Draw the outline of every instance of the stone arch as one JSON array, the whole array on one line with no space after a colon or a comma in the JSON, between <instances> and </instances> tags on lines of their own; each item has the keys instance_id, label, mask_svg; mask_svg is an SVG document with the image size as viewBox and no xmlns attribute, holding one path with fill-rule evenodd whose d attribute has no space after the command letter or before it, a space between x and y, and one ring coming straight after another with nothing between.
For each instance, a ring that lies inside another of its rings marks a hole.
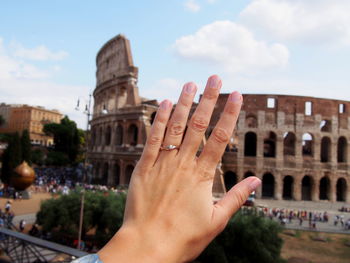
<instances>
[{"instance_id":1,"label":"stone arch","mask_svg":"<svg viewBox=\"0 0 350 263\"><path fill-rule=\"evenodd\" d=\"M105 132L105 145L108 145L106 146L110 145L111 141L111 127L108 125Z\"/></svg>"},{"instance_id":2,"label":"stone arch","mask_svg":"<svg viewBox=\"0 0 350 263\"><path fill-rule=\"evenodd\" d=\"M322 120L320 124L320 128L321 132L331 132L332 126L332 124L330 120Z\"/></svg>"},{"instance_id":3,"label":"stone arch","mask_svg":"<svg viewBox=\"0 0 350 263\"><path fill-rule=\"evenodd\" d=\"M312 200L312 192L314 183L312 177L307 175L305 175L302 180L302 190L301 188L302 196L302 200Z\"/></svg>"},{"instance_id":4,"label":"stone arch","mask_svg":"<svg viewBox=\"0 0 350 263\"><path fill-rule=\"evenodd\" d=\"M252 132L249 132L245 134L244 149L244 155L247 156L256 156L257 146L257 137L256 133Z\"/></svg>"},{"instance_id":5,"label":"stone arch","mask_svg":"<svg viewBox=\"0 0 350 263\"><path fill-rule=\"evenodd\" d=\"M114 166L114 185L116 186L120 184L120 166L116 163Z\"/></svg>"},{"instance_id":6,"label":"stone arch","mask_svg":"<svg viewBox=\"0 0 350 263\"><path fill-rule=\"evenodd\" d=\"M292 176L288 175L284 177L283 182L283 191L282 195L283 199L285 199L289 200L293 199L293 195L294 179Z\"/></svg>"},{"instance_id":7,"label":"stone arch","mask_svg":"<svg viewBox=\"0 0 350 263\"><path fill-rule=\"evenodd\" d=\"M344 136L340 136L342 137L339 137L337 145L337 160L338 162L343 163L347 162L347 141L345 137Z\"/></svg>"},{"instance_id":8,"label":"stone arch","mask_svg":"<svg viewBox=\"0 0 350 263\"><path fill-rule=\"evenodd\" d=\"M126 165L125 172L125 184L130 184L131 177L134 169L134 166L132 165L128 165L127 167Z\"/></svg>"},{"instance_id":9,"label":"stone arch","mask_svg":"<svg viewBox=\"0 0 350 263\"><path fill-rule=\"evenodd\" d=\"M270 131L268 134L268 136L264 138L264 147L263 151L264 157L270 157L274 158L276 154L276 135L275 133Z\"/></svg>"},{"instance_id":10,"label":"stone arch","mask_svg":"<svg viewBox=\"0 0 350 263\"><path fill-rule=\"evenodd\" d=\"M98 137L98 145L102 145L103 143L103 131L102 127L99 128Z\"/></svg>"},{"instance_id":11,"label":"stone arch","mask_svg":"<svg viewBox=\"0 0 350 263\"><path fill-rule=\"evenodd\" d=\"M96 179L100 177L100 168L101 166L99 162L97 162L95 166L94 173L94 177L96 182Z\"/></svg>"},{"instance_id":12,"label":"stone arch","mask_svg":"<svg viewBox=\"0 0 350 263\"><path fill-rule=\"evenodd\" d=\"M262 182L262 197L265 197L270 198L274 197L275 189L275 180L274 176L270 173L266 173L263 175Z\"/></svg>"},{"instance_id":13,"label":"stone arch","mask_svg":"<svg viewBox=\"0 0 350 263\"><path fill-rule=\"evenodd\" d=\"M253 172L249 171L248 171L244 174L244 178L247 178L251 176L255 176L255 174Z\"/></svg>"},{"instance_id":14,"label":"stone arch","mask_svg":"<svg viewBox=\"0 0 350 263\"><path fill-rule=\"evenodd\" d=\"M314 152L314 139L312 134L310 133L304 133L302 137L302 155L305 156L313 156Z\"/></svg>"},{"instance_id":15,"label":"stone arch","mask_svg":"<svg viewBox=\"0 0 350 263\"><path fill-rule=\"evenodd\" d=\"M150 119L150 124L152 125L154 121L156 115L156 111L155 111L151 114Z\"/></svg>"},{"instance_id":16,"label":"stone arch","mask_svg":"<svg viewBox=\"0 0 350 263\"><path fill-rule=\"evenodd\" d=\"M319 186L319 199L322 200L330 200L330 179L326 176L325 176L321 178Z\"/></svg>"},{"instance_id":17,"label":"stone arch","mask_svg":"<svg viewBox=\"0 0 350 263\"><path fill-rule=\"evenodd\" d=\"M135 146L137 145L138 137L138 128L135 124L131 124L128 129L128 142L131 146Z\"/></svg>"},{"instance_id":18,"label":"stone arch","mask_svg":"<svg viewBox=\"0 0 350 263\"><path fill-rule=\"evenodd\" d=\"M336 201L346 201L347 199L347 183L345 179L344 178L340 178L337 180L336 187Z\"/></svg>"},{"instance_id":19,"label":"stone arch","mask_svg":"<svg viewBox=\"0 0 350 263\"><path fill-rule=\"evenodd\" d=\"M245 126L249 128L257 128L257 117L253 114L248 114L245 120Z\"/></svg>"},{"instance_id":20,"label":"stone arch","mask_svg":"<svg viewBox=\"0 0 350 263\"><path fill-rule=\"evenodd\" d=\"M123 144L123 128L122 126L118 124L116 128L116 133L115 144L119 146Z\"/></svg>"},{"instance_id":21,"label":"stone arch","mask_svg":"<svg viewBox=\"0 0 350 263\"><path fill-rule=\"evenodd\" d=\"M295 152L296 138L295 134L292 132L286 132L284 135L284 155L288 155L295 156Z\"/></svg>"},{"instance_id":22,"label":"stone arch","mask_svg":"<svg viewBox=\"0 0 350 263\"><path fill-rule=\"evenodd\" d=\"M331 142L330 138L325 136L325 137L322 138L321 143L321 151L320 156L321 162L330 162L331 154Z\"/></svg>"},{"instance_id":23,"label":"stone arch","mask_svg":"<svg viewBox=\"0 0 350 263\"><path fill-rule=\"evenodd\" d=\"M108 183L108 178L109 166L108 162L105 162L103 167L103 171L101 181L101 185L107 185Z\"/></svg>"},{"instance_id":24,"label":"stone arch","mask_svg":"<svg viewBox=\"0 0 350 263\"><path fill-rule=\"evenodd\" d=\"M94 146L96 142L96 130L97 129L93 128L91 134L91 146Z\"/></svg>"},{"instance_id":25,"label":"stone arch","mask_svg":"<svg viewBox=\"0 0 350 263\"><path fill-rule=\"evenodd\" d=\"M224 179L225 187L227 191L231 189L237 182L237 177L236 173L231 171L228 171L224 173Z\"/></svg>"}]
</instances>

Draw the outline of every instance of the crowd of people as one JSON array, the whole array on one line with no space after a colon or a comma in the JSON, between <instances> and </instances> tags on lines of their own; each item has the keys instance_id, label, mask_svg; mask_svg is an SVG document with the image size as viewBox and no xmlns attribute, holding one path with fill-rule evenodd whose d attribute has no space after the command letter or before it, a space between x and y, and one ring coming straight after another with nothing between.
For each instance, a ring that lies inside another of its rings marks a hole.
<instances>
[{"instance_id":1,"label":"crowd of people","mask_svg":"<svg viewBox=\"0 0 350 263\"><path fill-rule=\"evenodd\" d=\"M261 215L277 221L283 226L286 226L287 224L291 224L296 220L295 225L301 227L306 226L312 229L317 229L317 225L320 223L327 223L332 224L329 212L325 211L324 212L316 211L299 210L295 209L276 208L260 207L253 207L257 213ZM341 215L334 215L333 220L333 225L343 230L350 230L350 217L346 219L344 215L340 214ZM253 208L243 207L243 210L250 210ZM303 222L307 222L306 224Z\"/></svg>"}]
</instances>

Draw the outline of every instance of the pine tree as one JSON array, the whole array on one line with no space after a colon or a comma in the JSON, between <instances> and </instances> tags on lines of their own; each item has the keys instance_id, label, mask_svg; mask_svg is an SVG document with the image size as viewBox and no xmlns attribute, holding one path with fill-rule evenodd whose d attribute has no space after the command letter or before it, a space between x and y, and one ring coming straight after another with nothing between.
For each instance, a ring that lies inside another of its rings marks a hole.
<instances>
[{"instance_id":1,"label":"pine tree","mask_svg":"<svg viewBox=\"0 0 350 263\"><path fill-rule=\"evenodd\" d=\"M22 161L26 161L29 164L31 164L31 147L30 138L28 130L24 130L21 137L21 141L22 155Z\"/></svg>"},{"instance_id":2,"label":"pine tree","mask_svg":"<svg viewBox=\"0 0 350 263\"><path fill-rule=\"evenodd\" d=\"M14 175L14 171L17 166L22 162L22 155L21 142L19 134L16 131L16 133L9 137L8 144L8 146L4 152L3 157L2 171L1 175L1 179L4 183L9 184L12 176Z\"/></svg>"}]
</instances>

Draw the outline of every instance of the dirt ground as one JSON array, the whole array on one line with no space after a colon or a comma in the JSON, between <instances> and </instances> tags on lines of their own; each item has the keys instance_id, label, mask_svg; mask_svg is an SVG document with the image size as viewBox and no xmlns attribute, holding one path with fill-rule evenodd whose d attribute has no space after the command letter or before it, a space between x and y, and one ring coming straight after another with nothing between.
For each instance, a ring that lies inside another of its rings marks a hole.
<instances>
[{"instance_id":1,"label":"dirt ground","mask_svg":"<svg viewBox=\"0 0 350 263\"><path fill-rule=\"evenodd\" d=\"M346 246L345 243L350 241L350 234L341 234L319 233L312 232L306 231L297 231L295 237L289 236L285 234L280 234L284 241L284 244L282 250L282 257L286 259L293 257L302 258L307 260L311 263L350 263L350 247ZM312 239L317 236L320 237L327 242L316 241Z\"/></svg>"},{"instance_id":2,"label":"dirt ground","mask_svg":"<svg viewBox=\"0 0 350 263\"><path fill-rule=\"evenodd\" d=\"M35 193L37 194L32 194L31 199L27 200L18 200L20 199L15 200L6 198L0 198L0 209L4 211L5 205L8 199L9 200L10 200L12 205L11 210L17 215L29 214L36 213L40 208L41 201L51 198L51 194L45 193Z\"/></svg>"}]
</instances>

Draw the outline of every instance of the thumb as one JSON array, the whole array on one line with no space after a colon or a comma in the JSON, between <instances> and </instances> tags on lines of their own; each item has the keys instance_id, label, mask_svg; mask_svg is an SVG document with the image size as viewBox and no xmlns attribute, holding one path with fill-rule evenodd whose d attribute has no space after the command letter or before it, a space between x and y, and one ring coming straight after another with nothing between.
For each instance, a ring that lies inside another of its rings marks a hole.
<instances>
[{"instance_id":1,"label":"thumb","mask_svg":"<svg viewBox=\"0 0 350 263\"><path fill-rule=\"evenodd\" d=\"M227 192L222 199L217 202L214 206L214 210L213 220L219 225L225 227L227 222L232 216L244 203L252 192L256 190L261 184L261 180L259 178L251 176L238 183Z\"/></svg>"}]
</instances>

